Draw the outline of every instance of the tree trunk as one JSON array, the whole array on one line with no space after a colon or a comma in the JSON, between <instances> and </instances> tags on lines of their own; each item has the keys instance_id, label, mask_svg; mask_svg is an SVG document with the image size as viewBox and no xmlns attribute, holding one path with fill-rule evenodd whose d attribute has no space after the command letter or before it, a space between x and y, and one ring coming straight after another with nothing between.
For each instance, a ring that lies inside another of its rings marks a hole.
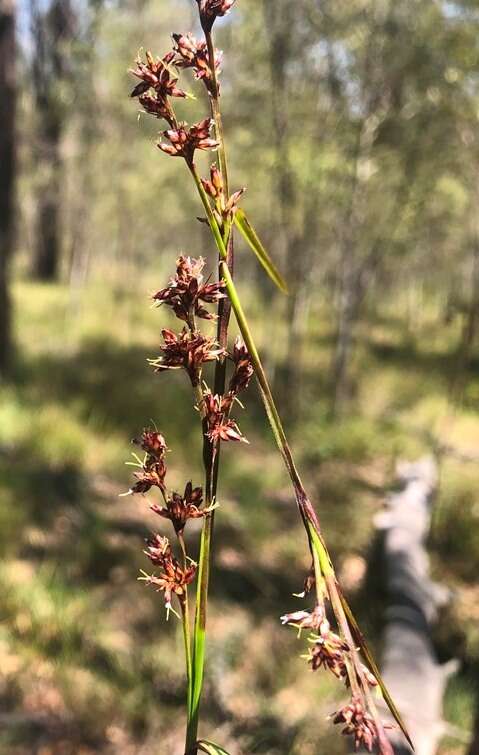
<instances>
[{"instance_id":1,"label":"tree trunk","mask_svg":"<svg viewBox=\"0 0 479 755\"><path fill-rule=\"evenodd\" d=\"M15 100L16 96L15 65L15 11L14 0L0 0L0 163L1 167L0 176L0 377L5 375L11 363L12 344L11 329L11 306L9 294L9 265L14 245L14 194L15 172Z\"/></svg>"},{"instance_id":2,"label":"tree trunk","mask_svg":"<svg viewBox=\"0 0 479 755\"><path fill-rule=\"evenodd\" d=\"M74 17L69 0L55 0L47 12L38 11L36 5L32 4L32 10L35 44L35 57L33 67L33 74L38 121L37 132L38 136L37 147L38 177L37 211L33 265L33 274L35 278L45 281L52 281L58 278L61 255L61 189L62 175L61 140L64 126L65 112L58 94L59 84L69 75L67 45L74 35Z\"/></svg>"},{"instance_id":3,"label":"tree trunk","mask_svg":"<svg viewBox=\"0 0 479 755\"><path fill-rule=\"evenodd\" d=\"M294 54L291 48L294 37L295 12L289 0L277 0L273 3L265 0L264 10L270 45L271 98L273 122L273 137L275 152L275 191L279 212L279 221L276 239L285 261L286 277L290 292L287 301L287 320L289 324L287 335L287 351L284 367L281 371L278 392L285 417L297 416L299 393L299 377L301 369L302 322L303 304L300 300L304 278L306 254L301 232L297 226L297 191L296 180L290 158L290 92L287 67Z\"/></svg>"}]
</instances>

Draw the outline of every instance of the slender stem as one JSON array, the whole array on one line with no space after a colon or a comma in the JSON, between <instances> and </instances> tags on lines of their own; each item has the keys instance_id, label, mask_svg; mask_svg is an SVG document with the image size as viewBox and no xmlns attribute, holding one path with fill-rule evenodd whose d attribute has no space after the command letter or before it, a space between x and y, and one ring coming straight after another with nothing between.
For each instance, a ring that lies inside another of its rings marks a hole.
<instances>
[{"instance_id":1,"label":"slender stem","mask_svg":"<svg viewBox=\"0 0 479 755\"><path fill-rule=\"evenodd\" d=\"M216 72L215 57L213 37L211 31L206 31L205 36L207 44L212 87L211 85L210 98L212 114L215 124L216 137L219 144L218 152L221 172L223 178L226 195L229 196L229 183L224 134L221 110L219 102L219 85Z\"/></svg>"},{"instance_id":2,"label":"slender stem","mask_svg":"<svg viewBox=\"0 0 479 755\"><path fill-rule=\"evenodd\" d=\"M183 630L187 679L187 740L188 738L188 732L190 724L191 710L193 676L192 665L191 640L191 634L189 608L188 595L188 589L186 586L185 591L184 599L180 601L181 614ZM178 533L178 538L183 558L183 566L186 570L188 560L184 538L182 533Z\"/></svg>"},{"instance_id":3,"label":"slender stem","mask_svg":"<svg viewBox=\"0 0 479 755\"><path fill-rule=\"evenodd\" d=\"M187 752L195 753L199 718L199 709L203 684L206 635L206 614L209 586L211 562L211 548L214 526L214 510L205 517L201 536L193 647L193 670L191 708L191 721L188 727ZM221 112L219 104L219 90L216 72L214 46L211 31L205 33L207 43L212 82L212 89L210 98L219 154L220 168L227 197L229 195L229 188ZM232 273L234 260L233 236L227 227L221 231L215 218L208 199L193 162L189 167L203 203L220 254L220 259L226 260L228 268ZM220 449L215 447L207 437L204 423L203 457L205 469L205 503L208 508L216 499L219 470ZM231 307L230 300L221 300L218 309L218 340L220 347L226 349ZM226 360L223 358L217 362L215 369L214 392L219 395L224 395L226 376ZM202 403L198 405L202 413Z\"/></svg>"}]
</instances>

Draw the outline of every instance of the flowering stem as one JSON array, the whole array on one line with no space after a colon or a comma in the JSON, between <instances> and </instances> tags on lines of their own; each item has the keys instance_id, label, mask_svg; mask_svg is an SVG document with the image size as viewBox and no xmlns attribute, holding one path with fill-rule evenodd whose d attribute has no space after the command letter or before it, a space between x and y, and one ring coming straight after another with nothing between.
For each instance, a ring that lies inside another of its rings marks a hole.
<instances>
[{"instance_id":1,"label":"flowering stem","mask_svg":"<svg viewBox=\"0 0 479 755\"><path fill-rule=\"evenodd\" d=\"M209 585L211 552L214 524L214 510L205 517L201 536L199 562L197 596L193 644L192 693L189 709L189 718L187 738L187 754L191 748L194 754L198 727L200 703L203 683L206 634L206 614ZM207 44L212 85L210 96L211 108L215 126L216 137L219 144L218 150L220 166L226 194L229 197L228 174L221 113L219 102L219 90L216 72L214 46L211 31L204 31ZM209 223L220 251L220 259L226 259L229 270L233 270L233 239L229 229L221 231L215 219L205 191L195 166L192 162L189 167L207 213ZM206 476L205 485L206 507L215 503L219 470L219 451L206 436L204 426L203 456ZM231 305L229 300L223 300L219 302L218 340L220 347L226 348ZM214 382L214 393L222 396L225 390L226 370L226 361L224 357L216 363Z\"/></svg>"}]
</instances>

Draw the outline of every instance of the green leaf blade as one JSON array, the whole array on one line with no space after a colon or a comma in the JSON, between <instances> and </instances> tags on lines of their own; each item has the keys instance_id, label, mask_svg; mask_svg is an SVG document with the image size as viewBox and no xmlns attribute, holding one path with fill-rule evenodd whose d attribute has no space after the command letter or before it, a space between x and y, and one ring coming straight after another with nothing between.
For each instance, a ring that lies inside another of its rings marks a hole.
<instances>
[{"instance_id":1,"label":"green leaf blade","mask_svg":"<svg viewBox=\"0 0 479 755\"><path fill-rule=\"evenodd\" d=\"M208 754L209 755L229 755L226 750L221 747L210 742L205 740L202 740L197 743L199 750Z\"/></svg>"},{"instance_id":2,"label":"green leaf blade","mask_svg":"<svg viewBox=\"0 0 479 755\"><path fill-rule=\"evenodd\" d=\"M270 278L281 291L286 294L288 293L288 287L285 280L281 274L260 240L255 230L242 209L238 209L235 214L234 221L236 226L247 243L255 254L258 260Z\"/></svg>"}]
</instances>

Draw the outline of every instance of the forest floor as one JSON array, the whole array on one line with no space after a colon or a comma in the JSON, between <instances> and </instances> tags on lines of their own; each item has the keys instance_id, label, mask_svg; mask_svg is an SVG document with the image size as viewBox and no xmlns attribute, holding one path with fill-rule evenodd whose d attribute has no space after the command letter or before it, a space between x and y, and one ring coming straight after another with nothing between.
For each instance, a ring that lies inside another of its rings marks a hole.
<instances>
[{"instance_id":1,"label":"forest floor","mask_svg":"<svg viewBox=\"0 0 479 755\"><path fill-rule=\"evenodd\" d=\"M129 488L131 439L153 421L166 436L172 451L168 458L172 486L180 488L189 478L201 485L198 418L182 375L154 375L145 360L157 352L160 328L173 326L169 314L148 307L149 285L141 279L132 284L127 280L91 283L84 292L18 281L15 288L18 357L14 381L0 388L0 752L10 755L159 754L181 751L184 685L181 631L173 616L167 625L161 597L136 582L140 568L147 568L142 539L159 524L141 497L118 497ZM437 629L437 649L442 658L458 657L462 666L447 688L446 717L459 738L444 738L440 755L461 755L472 724L479 665L479 466L475 457L479 435L479 376L477 359L463 379L461 406L451 407L448 398L455 376L454 331L426 313L411 326L404 317L386 313L363 330L354 367L357 389L353 404L341 421L329 416L326 380L332 338L326 318L311 324L304 360L300 410L290 429L308 488L318 507L328 542L366 631L376 634L381 599L364 587L366 566L374 537L373 518L394 480L395 460L436 452L442 444L440 489L435 509L430 548L434 578L452 588L455 601ZM254 388L250 387L239 422L252 445L224 449L210 616L209 662L202 730L236 754L313 755L339 753L344 749L326 716L335 710L342 691L326 674L311 672L302 658L306 644L279 623L279 616L302 605L292 594L300 591L308 565L306 546L284 474ZM256 313L256 330L270 364L281 364L281 328ZM190 535L193 550L198 530L192 525Z\"/></svg>"}]
</instances>

